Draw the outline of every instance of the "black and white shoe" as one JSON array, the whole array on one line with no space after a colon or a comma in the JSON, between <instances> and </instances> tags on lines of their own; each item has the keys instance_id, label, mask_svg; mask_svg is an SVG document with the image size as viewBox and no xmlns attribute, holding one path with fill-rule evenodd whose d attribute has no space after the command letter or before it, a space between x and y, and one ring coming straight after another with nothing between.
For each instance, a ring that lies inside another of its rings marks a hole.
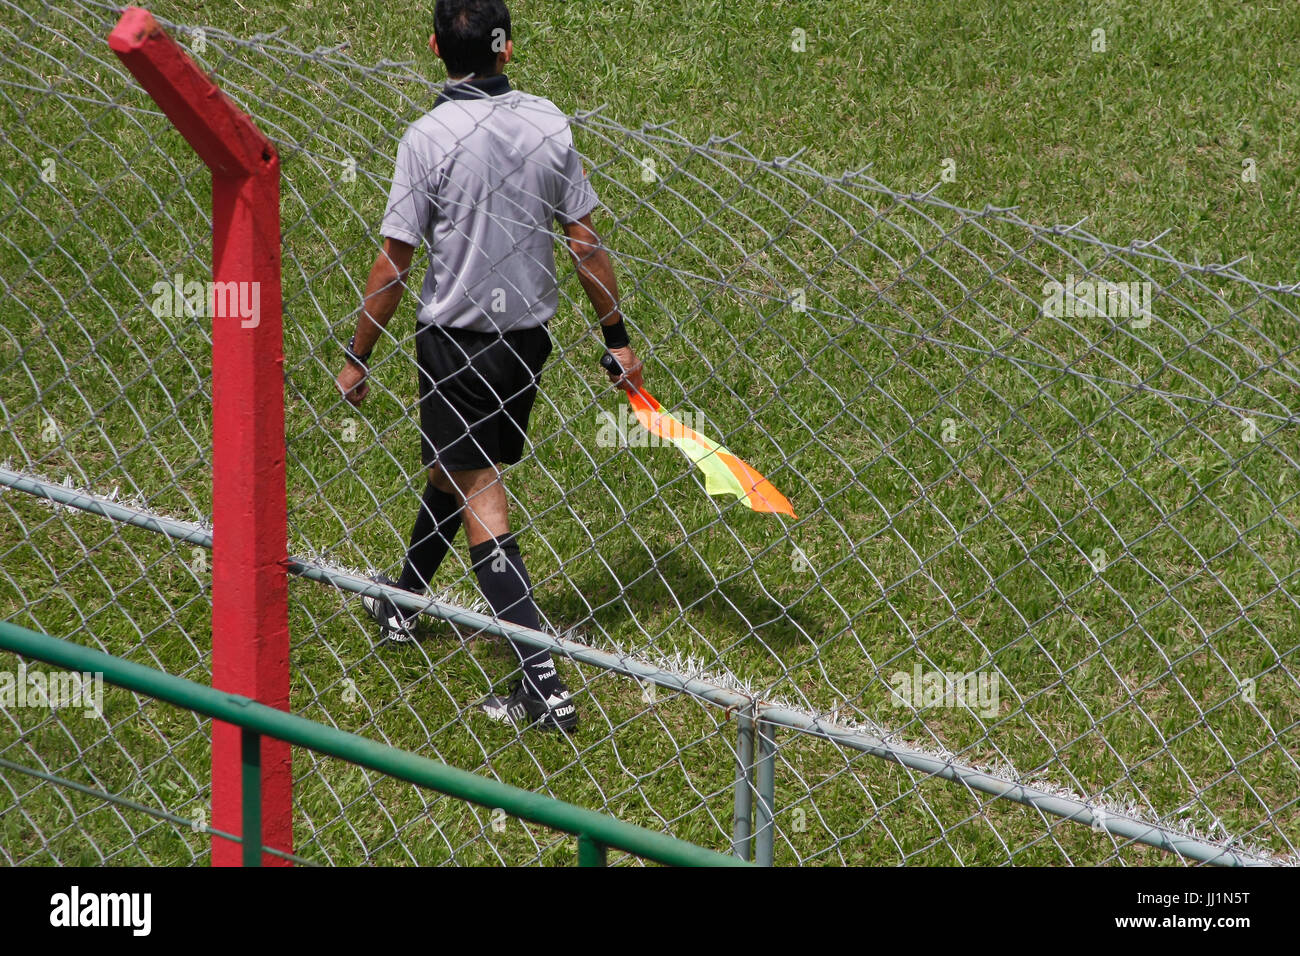
<instances>
[{"instance_id":1,"label":"black and white shoe","mask_svg":"<svg viewBox=\"0 0 1300 956\"><path fill-rule=\"evenodd\" d=\"M545 701L528 692L521 680L513 685L509 696L491 695L480 702L478 708L491 719L511 723L517 727L526 727L536 722L548 729L557 729L569 732L576 728L578 721L577 711L568 690L561 685L560 694L551 694Z\"/></svg>"},{"instance_id":2,"label":"black and white shoe","mask_svg":"<svg viewBox=\"0 0 1300 956\"><path fill-rule=\"evenodd\" d=\"M415 627L419 616L418 612L412 613L403 612L389 598L370 596L362 596L362 604L369 615L379 626L381 639L397 643L411 643L416 640ZM382 575L378 575L371 579L376 583L390 587L397 587L397 583Z\"/></svg>"}]
</instances>

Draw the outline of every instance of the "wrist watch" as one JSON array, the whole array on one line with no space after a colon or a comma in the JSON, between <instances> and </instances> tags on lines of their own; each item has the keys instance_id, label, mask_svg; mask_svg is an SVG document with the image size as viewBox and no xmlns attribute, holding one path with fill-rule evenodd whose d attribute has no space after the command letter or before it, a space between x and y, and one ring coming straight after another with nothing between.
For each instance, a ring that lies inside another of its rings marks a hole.
<instances>
[{"instance_id":1,"label":"wrist watch","mask_svg":"<svg viewBox=\"0 0 1300 956\"><path fill-rule=\"evenodd\" d=\"M349 361L359 366L364 370L368 371L368 362L373 351L373 347L363 355L356 354L355 349L355 334L349 341L344 350L346 356Z\"/></svg>"}]
</instances>

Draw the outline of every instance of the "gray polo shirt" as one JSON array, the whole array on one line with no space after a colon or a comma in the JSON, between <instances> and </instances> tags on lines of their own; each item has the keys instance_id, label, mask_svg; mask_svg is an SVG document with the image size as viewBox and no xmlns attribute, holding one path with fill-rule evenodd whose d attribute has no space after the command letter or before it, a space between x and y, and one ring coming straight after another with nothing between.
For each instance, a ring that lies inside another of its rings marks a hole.
<instances>
[{"instance_id":1,"label":"gray polo shirt","mask_svg":"<svg viewBox=\"0 0 1300 956\"><path fill-rule=\"evenodd\" d=\"M594 210L598 200L585 174L566 116L549 100L512 89L504 74L448 84L431 111L412 124L399 143L392 186L380 234L416 246L428 242L429 264L420 294L419 321L455 328L489 332L534 327L546 323L556 312L558 301L553 222L574 222Z\"/></svg>"}]
</instances>

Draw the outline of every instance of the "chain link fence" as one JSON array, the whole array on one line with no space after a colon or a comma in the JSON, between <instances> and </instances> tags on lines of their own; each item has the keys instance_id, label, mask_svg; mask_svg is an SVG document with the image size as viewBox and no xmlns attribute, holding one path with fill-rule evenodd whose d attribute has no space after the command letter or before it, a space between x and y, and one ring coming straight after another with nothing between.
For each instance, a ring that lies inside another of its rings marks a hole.
<instances>
[{"instance_id":1,"label":"chain link fence","mask_svg":"<svg viewBox=\"0 0 1300 956\"><path fill-rule=\"evenodd\" d=\"M474 704L518 671L518 658L489 630L462 540L442 565L415 645L382 644L356 596L377 571L397 577L424 480L418 441L412 305L404 304L374 353L369 401L353 409L334 385L376 247L398 139L440 89L413 64L357 64L342 49L301 50L277 35L246 38L169 23L197 60L278 145L281 155L294 711L302 715L701 844L780 864L1294 863L1297 839L1297 590L1297 285L1265 284L1226 264L1181 262L1152 240L1115 245L1075 227L1041 228L1004 209L971 210L890 189L861 170L832 176L791 157L759 157L730 137L692 143L665 124L630 130L596 111L572 117L649 386L666 406L752 463L792 500L798 520L754 513L729 498L711 498L684 456L646 440L602 374L590 306L567 269L526 458L506 476L513 518L543 617L584 720L572 737L488 722ZM208 173L105 46L115 8L70 0L39 10L0 0L4 315L0 328L0 612L4 618L203 682L210 680L210 320L186 306L186 284L211 278ZM207 858L208 724L108 687L100 713L7 704L0 719L0 855L6 863L191 863ZM574 851L565 838L303 751L294 752L296 854L328 864L563 863Z\"/></svg>"}]
</instances>

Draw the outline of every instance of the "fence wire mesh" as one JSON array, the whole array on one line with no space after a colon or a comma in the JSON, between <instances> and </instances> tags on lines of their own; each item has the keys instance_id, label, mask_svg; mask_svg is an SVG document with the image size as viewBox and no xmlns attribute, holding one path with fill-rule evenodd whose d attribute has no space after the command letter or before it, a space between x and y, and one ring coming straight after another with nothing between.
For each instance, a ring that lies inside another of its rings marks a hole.
<instances>
[{"instance_id":1,"label":"fence wire mesh","mask_svg":"<svg viewBox=\"0 0 1300 956\"><path fill-rule=\"evenodd\" d=\"M415 645L382 644L356 595L374 572L397 577L422 488L411 304L404 304L374 353L368 403L352 408L333 384L376 250L398 140L441 89L414 64L353 62L344 51L167 25L281 150L290 550L300 576L291 587L293 710L315 719L724 851L746 835L777 864L1294 862L1297 839L1297 718L1296 285L1265 284L1228 265L1180 261L1152 240L1116 245L1076 227L1041 228L1008 209L960 209L930 193L901 194L860 171L831 176L792 157L759 157L730 137L693 143L664 124L629 130L596 111L571 117L650 389L672 410L752 463L791 499L799 519L787 521L705 494L702 480L677 451L648 442L599 371L594 319L558 240L560 306L525 459L507 472L513 526L584 723L569 737L487 722L474 704L519 668L505 644L454 608L484 611L461 539L432 583L437 603ZM0 614L200 682L210 679L210 319L176 305L175 287L211 278L208 172L106 48L115 8L70 0L38 10L0 0L4 315L0 327ZM102 716L7 705L0 720L0 759L200 823L193 830L12 769L0 770L0 854L6 863L179 863L206 859L208 725L197 718L107 688ZM299 750L295 754L295 853L325 863L551 863L573 854L565 838ZM740 731L762 718L752 754ZM407 283L418 294L423 251Z\"/></svg>"}]
</instances>

